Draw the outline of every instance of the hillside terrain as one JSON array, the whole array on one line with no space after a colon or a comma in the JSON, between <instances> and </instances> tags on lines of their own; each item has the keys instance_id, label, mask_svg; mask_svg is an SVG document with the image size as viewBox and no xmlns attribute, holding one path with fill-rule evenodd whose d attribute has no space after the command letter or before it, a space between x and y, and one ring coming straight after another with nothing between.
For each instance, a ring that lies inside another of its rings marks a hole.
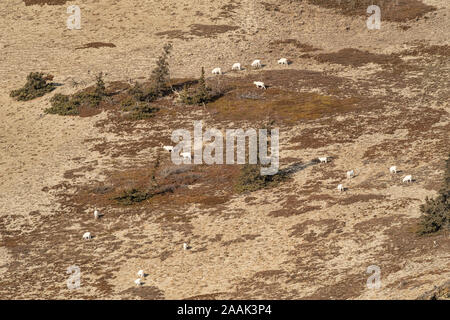
<instances>
[{"instance_id":1,"label":"hillside terrain","mask_svg":"<svg viewBox=\"0 0 450 320\"><path fill-rule=\"evenodd\" d=\"M442 184L445 162L450 152L450 58L450 4L443 0L415 0L381 1L382 23L380 31L367 29L366 1L343 1L339 7L322 0L211 0L80 0L81 30L69 30L66 25L68 1L62 0L3 0L0 9L0 208L0 299L385 299L448 298L448 281L450 277L450 241L448 229L422 237L416 233L425 197L435 197ZM287 178L256 191L238 192L236 186L243 168L237 165L174 165L162 146L171 144L171 133L177 129L194 130L194 121L203 121L203 129L280 128L280 168ZM180 104L175 92L152 103L156 112L144 120L129 119L120 107L126 91L136 82L147 82L165 43L174 45L169 60L172 89L180 93L185 83L195 82L204 66L207 85L219 95L212 101L201 106ZM95 84L94 76L103 71L109 100L95 109L81 109L78 115L64 116L45 113L56 94L73 94ZM37 70L52 75L57 88L31 101L15 101L9 93L23 85L28 74ZM130 190L144 190L155 181L158 193L132 205L116 199ZM381 269L381 289L367 288L367 267L375 265ZM67 267L79 266L81 274L81 288L69 291ZM148 274L139 288L133 283L140 268ZM250 65L254 59L261 59L264 67L255 70ZM234 62L240 62L245 70L230 71ZM255 88L254 81L264 81L268 90ZM211 69L221 67L225 74L212 76ZM289 66L276 64L282 56L290 60ZM320 164L316 158L328 155L331 162ZM413 183L401 183L404 175L412 175ZM81 238L87 230L94 236L89 242ZM98 220L92 216L96 207L104 215ZM347 170L356 170L355 178L346 179ZM341 182L347 189L344 193L335 189ZM396 175L388 171L395 164L399 171ZM189 243L189 250L183 250L183 243Z\"/></svg>"}]
</instances>

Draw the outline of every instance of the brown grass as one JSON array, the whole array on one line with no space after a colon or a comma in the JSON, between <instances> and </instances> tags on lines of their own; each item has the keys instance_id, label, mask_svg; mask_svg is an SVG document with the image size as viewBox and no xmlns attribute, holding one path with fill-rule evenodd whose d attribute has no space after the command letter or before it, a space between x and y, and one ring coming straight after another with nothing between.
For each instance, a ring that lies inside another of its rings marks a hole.
<instances>
[{"instance_id":1,"label":"brown grass","mask_svg":"<svg viewBox=\"0 0 450 320\"><path fill-rule=\"evenodd\" d=\"M112 43L98 42L92 42L88 43L83 45L83 46L75 48L76 50L81 49L96 48L96 49L104 47L115 48L116 46L116 45Z\"/></svg>"},{"instance_id":2,"label":"brown grass","mask_svg":"<svg viewBox=\"0 0 450 320\"><path fill-rule=\"evenodd\" d=\"M318 0L308 0L310 3L331 9L338 9L343 14L351 16L357 16L366 15L366 10L369 5L378 5L380 8L383 16L383 20L399 22L403 22L414 19L417 19L423 16L427 13L436 10L436 8L425 4L418 0L342 0L338 1Z\"/></svg>"}]
</instances>

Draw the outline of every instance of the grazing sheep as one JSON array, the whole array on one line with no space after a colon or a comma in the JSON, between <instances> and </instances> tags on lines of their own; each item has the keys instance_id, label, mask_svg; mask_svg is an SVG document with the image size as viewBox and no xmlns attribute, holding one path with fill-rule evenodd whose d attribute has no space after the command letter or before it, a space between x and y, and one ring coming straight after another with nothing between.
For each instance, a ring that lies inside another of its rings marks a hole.
<instances>
[{"instance_id":1,"label":"grazing sheep","mask_svg":"<svg viewBox=\"0 0 450 320\"><path fill-rule=\"evenodd\" d=\"M183 157L183 159L187 159L189 160L193 159L191 157L191 153L189 152L182 152L184 153L180 153L181 157Z\"/></svg>"},{"instance_id":2,"label":"grazing sheep","mask_svg":"<svg viewBox=\"0 0 450 320\"><path fill-rule=\"evenodd\" d=\"M144 278L145 274L143 270L139 270L137 274L140 278Z\"/></svg>"},{"instance_id":3,"label":"grazing sheep","mask_svg":"<svg viewBox=\"0 0 450 320\"><path fill-rule=\"evenodd\" d=\"M412 175L408 175L404 177L402 182L404 183L405 182L412 182Z\"/></svg>"},{"instance_id":4,"label":"grazing sheep","mask_svg":"<svg viewBox=\"0 0 450 320\"><path fill-rule=\"evenodd\" d=\"M234 63L232 67L232 71L233 70L239 71L243 69L241 69L241 64L239 63Z\"/></svg>"},{"instance_id":5,"label":"grazing sheep","mask_svg":"<svg viewBox=\"0 0 450 320\"><path fill-rule=\"evenodd\" d=\"M212 74L218 74L218 75L222 74L221 68L216 68L212 70Z\"/></svg>"},{"instance_id":6,"label":"grazing sheep","mask_svg":"<svg viewBox=\"0 0 450 320\"><path fill-rule=\"evenodd\" d=\"M95 210L94 213L94 218L97 219L99 218L100 214L98 210Z\"/></svg>"},{"instance_id":7,"label":"grazing sheep","mask_svg":"<svg viewBox=\"0 0 450 320\"><path fill-rule=\"evenodd\" d=\"M262 67L261 60L257 59L253 61L251 65L252 67L256 68L260 68Z\"/></svg>"},{"instance_id":8,"label":"grazing sheep","mask_svg":"<svg viewBox=\"0 0 450 320\"><path fill-rule=\"evenodd\" d=\"M92 237L90 232L87 232L83 234L83 239L86 240L90 240Z\"/></svg>"},{"instance_id":9,"label":"grazing sheep","mask_svg":"<svg viewBox=\"0 0 450 320\"><path fill-rule=\"evenodd\" d=\"M339 184L337 188L340 192L344 191L345 190L343 186L343 184Z\"/></svg>"},{"instance_id":10,"label":"grazing sheep","mask_svg":"<svg viewBox=\"0 0 450 320\"><path fill-rule=\"evenodd\" d=\"M172 152L174 148L173 146L163 146L164 150L169 151L167 152Z\"/></svg>"},{"instance_id":11,"label":"grazing sheep","mask_svg":"<svg viewBox=\"0 0 450 320\"><path fill-rule=\"evenodd\" d=\"M329 158L325 157L320 157L318 158L321 164L322 163L327 163L327 159Z\"/></svg>"},{"instance_id":12,"label":"grazing sheep","mask_svg":"<svg viewBox=\"0 0 450 320\"><path fill-rule=\"evenodd\" d=\"M287 65L289 64L287 59L286 58L282 58L278 60L278 64Z\"/></svg>"},{"instance_id":13,"label":"grazing sheep","mask_svg":"<svg viewBox=\"0 0 450 320\"><path fill-rule=\"evenodd\" d=\"M355 172L353 171L355 170L349 170L351 171L347 171L347 178L351 178L354 177Z\"/></svg>"},{"instance_id":14,"label":"grazing sheep","mask_svg":"<svg viewBox=\"0 0 450 320\"><path fill-rule=\"evenodd\" d=\"M187 250L188 248L188 244L187 243L183 243L183 250Z\"/></svg>"},{"instance_id":15,"label":"grazing sheep","mask_svg":"<svg viewBox=\"0 0 450 320\"><path fill-rule=\"evenodd\" d=\"M264 82L256 81L254 81L254 85L255 84L257 88L261 88L266 89Z\"/></svg>"},{"instance_id":16,"label":"grazing sheep","mask_svg":"<svg viewBox=\"0 0 450 320\"><path fill-rule=\"evenodd\" d=\"M137 286L141 286L142 284L142 282L140 278L136 279L134 282Z\"/></svg>"},{"instance_id":17,"label":"grazing sheep","mask_svg":"<svg viewBox=\"0 0 450 320\"><path fill-rule=\"evenodd\" d=\"M390 173L397 173L397 167L395 166L391 166L389 170L390 170Z\"/></svg>"}]
</instances>

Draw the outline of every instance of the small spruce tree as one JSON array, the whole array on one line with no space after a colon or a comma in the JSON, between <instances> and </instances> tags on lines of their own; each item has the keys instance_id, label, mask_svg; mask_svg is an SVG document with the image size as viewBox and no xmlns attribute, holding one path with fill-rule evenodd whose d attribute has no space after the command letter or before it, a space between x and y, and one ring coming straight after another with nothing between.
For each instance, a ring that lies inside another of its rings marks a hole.
<instances>
[{"instance_id":1,"label":"small spruce tree","mask_svg":"<svg viewBox=\"0 0 450 320\"><path fill-rule=\"evenodd\" d=\"M439 192L439 195L434 199L430 199L426 198L425 203L421 205L420 209L422 213L421 219L418 232L420 234L424 234L436 232L442 229L446 228L450 228L450 153L449 157L446 161L446 169L445 169L443 185Z\"/></svg>"},{"instance_id":2,"label":"small spruce tree","mask_svg":"<svg viewBox=\"0 0 450 320\"><path fill-rule=\"evenodd\" d=\"M168 58L172 49L172 44L168 43L163 48L163 54L158 58L156 67L153 70L150 78L153 82L153 89L157 96L162 96L167 92L168 88L168 83L170 79L170 75L169 68Z\"/></svg>"}]
</instances>

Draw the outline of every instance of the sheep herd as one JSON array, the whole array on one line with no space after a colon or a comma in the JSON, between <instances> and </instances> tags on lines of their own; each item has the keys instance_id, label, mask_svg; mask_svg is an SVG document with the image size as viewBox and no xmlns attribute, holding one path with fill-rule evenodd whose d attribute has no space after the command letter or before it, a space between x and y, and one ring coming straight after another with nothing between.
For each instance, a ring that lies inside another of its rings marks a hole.
<instances>
[{"instance_id":1,"label":"sheep herd","mask_svg":"<svg viewBox=\"0 0 450 320\"><path fill-rule=\"evenodd\" d=\"M137 274L139 278L134 281L137 286L141 286L143 284L142 279L147 276L143 270L139 270ZM254 68L261 68L262 66L261 60L257 59L252 62L251 66ZM243 70L240 63L235 63L231 66L233 71L238 71ZM258 81L254 81L254 85L258 88L266 89L264 82ZM355 175L355 170L350 170L346 172L347 179L352 179ZM278 59L278 64L283 65L289 65L289 61L285 58ZM217 75L221 75L222 71L220 67L212 69L212 74ZM407 182L412 183L412 175L406 175L402 181L403 183ZM82 238L85 240L91 240L92 236L90 232L85 232ZM329 161L329 157L318 157L319 163L326 163ZM179 154L185 159L191 159L191 153L188 152ZM392 174L397 174L397 166L391 166L388 171ZM165 151L172 152L175 148L172 146L165 146L161 145ZM101 215L99 211L96 208L94 211L94 219L99 219ZM346 189L342 183L337 186L337 189L341 192L345 191ZM187 243L183 243L183 250L187 250L190 248Z\"/></svg>"},{"instance_id":2,"label":"sheep herd","mask_svg":"<svg viewBox=\"0 0 450 320\"><path fill-rule=\"evenodd\" d=\"M258 69L262 67L262 63L260 59L255 59L251 64L252 68ZM231 70L234 71L239 71L243 70L240 63L234 63L232 66ZM215 75L219 75L223 74L221 67L217 67L212 70L212 74ZM255 84L257 88L266 89L264 82L259 81L255 81L254 84ZM289 65L289 60L285 58L282 58L278 60L278 64L283 65Z\"/></svg>"},{"instance_id":3,"label":"sheep herd","mask_svg":"<svg viewBox=\"0 0 450 320\"><path fill-rule=\"evenodd\" d=\"M355 170L350 170L346 172L347 179L351 179L352 178L355 176ZM404 177L402 181L403 183L407 182L411 183L413 181L412 179L412 175L408 175ZM389 169L390 173L392 174L396 174L397 172L397 167L395 166L391 166ZM318 159L320 163L327 163L328 161L328 157L319 157ZM346 189L343 184L339 184L337 187L337 189L341 192L345 191Z\"/></svg>"}]
</instances>

